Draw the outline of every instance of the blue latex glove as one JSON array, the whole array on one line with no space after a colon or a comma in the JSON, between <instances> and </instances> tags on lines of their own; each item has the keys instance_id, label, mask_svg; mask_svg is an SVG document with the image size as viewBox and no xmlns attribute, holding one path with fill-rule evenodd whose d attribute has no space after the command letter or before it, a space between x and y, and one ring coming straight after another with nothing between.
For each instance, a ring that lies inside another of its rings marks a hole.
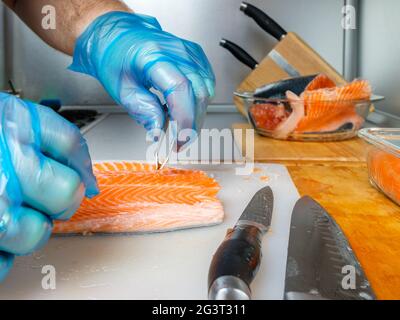
<instances>
[{"instance_id":1,"label":"blue latex glove","mask_svg":"<svg viewBox=\"0 0 400 320\"><path fill-rule=\"evenodd\" d=\"M53 219L68 219L76 211L85 195L91 197L98 193L96 181L92 171L91 162L87 146L77 127L71 124L49 108L37 105L0 92L0 282L11 267L14 255L22 255L29 254L43 246L48 239L51 233Z\"/></svg>"},{"instance_id":2,"label":"blue latex glove","mask_svg":"<svg viewBox=\"0 0 400 320\"><path fill-rule=\"evenodd\" d=\"M209 100L214 95L215 77L206 56L200 46L192 42L184 40L162 30L157 20L153 17L123 12L111 12L97 18L78 39L75 48L73 63L70 67L71 70L91 75L99 80L115 101L126 108L130 115L147 129L162 129L166 120L160 101L149 89L153 88L163 94L168 107L169 117L177 122L178 132L183 129L193 129L197 131L202 126Z\"/></svg>"}]
</instances>

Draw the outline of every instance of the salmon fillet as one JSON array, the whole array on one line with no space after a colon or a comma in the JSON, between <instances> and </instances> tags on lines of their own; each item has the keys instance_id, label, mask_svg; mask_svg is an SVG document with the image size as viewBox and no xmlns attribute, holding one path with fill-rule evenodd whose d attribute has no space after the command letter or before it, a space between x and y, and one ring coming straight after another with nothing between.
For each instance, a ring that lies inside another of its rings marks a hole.
<instances>
[{"instance_id":1,"label":"salmon fillet","mask_svg":"<svg viewBox=\"0 0 400 320\"><path fill-rule=\"evenodd\" d=\"M374 150L369 153L368 160L368 166L369 170L370 178L374 184L390 198L400 205L400 159L394 155L380 150Z\"/></svg>"},{"instance_id":2,"label":"salmon fillet","mask_svg":"<svg viewBox=\"0 0 400 320\"><path fill-rule=\"evenodd\" d=\"M94 170L100 189L100 194L92 199L85 199L81 206L71 220L55 222L53 233L60 234L113 233L160 232L186 228L214 225L222 222L224 215L223 206L217 197L220 187L218 183L201 171L169 168L157 171L154 165L148 164L128 162L105 162L94 164Z\"/></svg>"},{"instance_id":3,"label":"salmon fillet","mask_svg":"<svg viewBox=\"0 0 400 320\"><path fill-rule=\"evenodd\" d=\"M346 123L352 123L355 128L359 129L364 122L362 117L357 114L354 101L370 99L372 92L370 84L364 80L356 80L346 85L339 87L334 86L333 82L328 79L324 74L317 77L311 82L306 90L302 95L305 108L305 115L300 121L295 131L296 133L309 132L327 132L336 130Z\"/></svg>"}]
</instances>

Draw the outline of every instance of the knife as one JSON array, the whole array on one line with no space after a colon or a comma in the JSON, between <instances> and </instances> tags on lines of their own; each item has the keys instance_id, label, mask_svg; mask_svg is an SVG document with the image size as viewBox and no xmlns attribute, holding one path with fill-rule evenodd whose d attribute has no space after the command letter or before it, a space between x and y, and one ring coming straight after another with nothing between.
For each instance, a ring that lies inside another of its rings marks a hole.
<instances>
[{"instance_id":1,"label":"knife","mask_svg":"<svg viewBox=\"0 0 400 320\"><path fill-rule=\"evenodd\" d=\"M247 300L251 299L251 291L250 286L258 271L262 257L261 250L261 243L263 235L268 231L271 224L274 198L273 193L270 187L265 187L256 193L244 211L233 229L229 229L224 240L214 255L210 266L208 278L208 295L210 300Z\"/></svg>"},{"instance_id":2,"label":"knife","mask_svg":"<svg viewBox=\"0 0 400 320\"><path fill-rule=\"evenodd\" d=\"M258 65L258 62L249 54L242 48L236 44L228 40L224 39L223 38L220 42L220 46L226 49L241 62L250 68L254 70Z\"/></svg>"},{"instance_id":3,"label":"knife","mask_svg":"<svg viewBox=\"0 0 400 320\"><path fill-rule=\"evenodd\" d=\"M346 238L340 228L334 220L319 204L309 197L303 197L297 203L293 211L290 232L289 245L286 272L285 291L285 300L370 300L375 299L375 295L365 275Z\"/></svg>"},{"instance_id":4,"label":"knife","mask_svg":"<svg viewBox=\"0 0 400 320\"><path fill-rule=\"evenodd\" d=\"M251 17L260 27L279 41L283 39L287 34L286 30L284 29L275 21L264 12L258 8L246 2L241 2L240 10L244 12L247 16Z\"/></svg>"}]
</instances>

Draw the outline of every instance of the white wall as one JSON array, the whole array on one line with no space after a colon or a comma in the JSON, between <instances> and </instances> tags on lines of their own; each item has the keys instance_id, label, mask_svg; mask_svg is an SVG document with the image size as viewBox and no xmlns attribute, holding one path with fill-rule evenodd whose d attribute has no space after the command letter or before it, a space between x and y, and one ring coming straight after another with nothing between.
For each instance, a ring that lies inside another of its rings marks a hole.
<instances>
[{"instance_id":1,"label":"white wall","mask_svg":"<svg viewBox=\"0 0 400 320\"><path fill-rule=\"evenodd\" d=\"M361 0L360 40L360 48L359 71L361 77L369 79L372 83L375 93L386 96L386 101L378 105L378 108L383 111L400 116L400 0Z\"/></svg>"},{"instance_id":2,"label":"white wall","mask_svg":"<svg viewBox=\"0 0 400 320\"><path fill-rule=\"evenodd\" d=\"M138 12L156 16L165 29L178 35L200 43L204 48L214 67L218 80L216 103L232 103L232 92L250 70L238 62L228 53L218 45L220 38L225 37L236 42L248 50L255 58L260 60L269 52L276 42L252 21L239 11L240 0L128 0L127 3ZM48 47L14 16L9 25L13 39L7 39L10 72L18 87L22 87L26 97L37 100L44 97L60 97L65 104L95 104L112 103L96 81L86 76L74 74L66 69L70 62L70 58L59 53ZM287 29L298 33L315 48L341 72L342 69L343 31L341 27L341 10L344 0L248 0L252 3L264 9Z\"/></svg>"}]
</instances>

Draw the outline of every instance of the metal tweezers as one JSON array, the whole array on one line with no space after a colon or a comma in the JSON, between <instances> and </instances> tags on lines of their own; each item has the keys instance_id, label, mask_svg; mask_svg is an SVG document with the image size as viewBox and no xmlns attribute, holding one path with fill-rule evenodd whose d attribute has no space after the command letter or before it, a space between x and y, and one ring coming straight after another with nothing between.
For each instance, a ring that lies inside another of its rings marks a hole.
<instances>
[{"instance_id":1,"label":"metal tweezers","mask_svg":"<svg viewBox=\"0 0 400 320\"><path fill-rule=\"evenodd\" d=\"M164 141L164 139L167 144L168 142L167 135L169 127L169 120L168 109L167 105L163 105L163 109L166 116L165 117L166 121L163 129L164 133L162 137L159 141L158 146L155 153L156 163L156 170L162 170L168 162L173 150L175 145L175 141L172 141L172 143L170 143L168 152L166 157L164 161L160 161L160 157L159 154Z\"/></svg>"}]
</instances>

